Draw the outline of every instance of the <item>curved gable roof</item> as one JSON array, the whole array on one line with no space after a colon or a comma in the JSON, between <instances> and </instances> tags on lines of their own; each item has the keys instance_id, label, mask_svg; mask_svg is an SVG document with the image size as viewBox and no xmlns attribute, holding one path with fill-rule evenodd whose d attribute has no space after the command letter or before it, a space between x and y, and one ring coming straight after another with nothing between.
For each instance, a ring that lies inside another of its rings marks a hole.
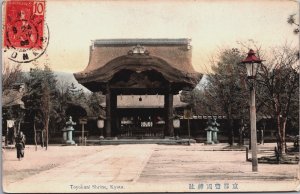
<instances>
[{"instance_id":1,"label":"curved gable roof","mask_svg":"<svg viewBox=\"0 0 300 194\"><path fill-rule=\"evenodd\" d=\"M113 78L114 74L118 72L123 69L135 71L145 71L153 69L161 73L168 81L175 82L182 82L187 83L193 85L198 83L200 77L198 73L191 73L183 72L175 68L170 65L164 60L157 57L145 55L126 55L116 58L109 62L105 65L88 73L80 74L74 74L75 78L79 81L79 83L83 84L90 82L107 82Z\"/></svg>"},{"instance_id":2,"label":"curved gable roof","mask_svg":"<svg viewBox=\"0 0 300 194\"><path fill-rule=\"evenodd\" d=\"M107 39L93 40L90 48L90 52L89 61L87 66L84 70L78 73L88 73L103 66L112 60L123 55L127 55L130 50L134 49L134 47L139 46L143 47L153 56L159 57L169 63L170 65L179 70L191 73L196 73L192 65L191 59L192 57L192 52L190 43L191 39L185 39L180 39Z\"/></svg>"},{"instance_id":3,"label":"curved gable roof","mask_svg":"<svg viewBox=\"0 0 300 194\"><path fill-rule=\"evenodd\" d=\"M195 71L191 63L191 53L190 39L103 39L99 40L94 40L92 45L90 48L90 58L87 67L82 71L74 74L75 78L82 84L91 90L104 90L104 83L108 83L116 73L117 73L121 70L129 70L137 72L143 71L154 70L161 73L164 77L167 80L171 83L178 83L182 87L195 87L200 80L202 76L201 74Z\"/></svg>"}]
</instances>

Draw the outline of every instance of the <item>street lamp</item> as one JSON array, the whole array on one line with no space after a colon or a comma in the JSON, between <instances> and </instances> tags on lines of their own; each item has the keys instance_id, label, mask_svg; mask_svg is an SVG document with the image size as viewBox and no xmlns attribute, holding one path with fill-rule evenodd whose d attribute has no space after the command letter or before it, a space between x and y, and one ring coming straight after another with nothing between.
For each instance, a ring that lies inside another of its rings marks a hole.
<instances>
[{"instance_id":1,"label":"street lamp","mask_svg":"<svg viewBox=\"0 0 300 194\"><path fill-rule=\"evenodd\" d=\"M251 136L251 140L252 160L252 171L257 173L258 169L257 150L257 143L256 122L256 115L255 94L255 82L256 74L260 64L261 64L262 60L255 56L255 53L251 48L248 53L248 55L241 63L245 65L247 70L247 78L251 81L250 92L250 116Z\"/></svg>"}]
</instances>

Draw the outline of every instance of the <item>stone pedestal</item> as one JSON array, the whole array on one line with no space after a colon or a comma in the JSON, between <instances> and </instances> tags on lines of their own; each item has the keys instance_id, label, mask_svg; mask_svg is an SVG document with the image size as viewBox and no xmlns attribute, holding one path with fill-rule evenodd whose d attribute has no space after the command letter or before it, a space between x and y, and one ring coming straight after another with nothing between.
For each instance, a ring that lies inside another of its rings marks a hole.
<instances>
[{"instance_id":1,"label":"stone pedestal","mask_svg":"<svg viewBox=\"0 0 300 194\"><path fill-rule=\"evenodd\" d=\"M71 144L71 145L75 144L75 142L72 138L74 128L72 126L72 129L67 130L67 139L66 144Z\"/></svg>"},{"instance_id":2,"label":"stone pedestal","mask_svg":"<svg viewBox=\"0 0 300 194\"><path fill-rule=\"evenodd\" d=\"M215 144L219 143L218 139L217 138L217 134L218 130L214 130L213 132L212 130L212 140Z\"/></svg>"},{"instance_id":3,"label":"stone pedestal","mask_svg":"<svg viewBox=\"0 0 300 194\"><path fill-rule=\"evenodd\" d=\"M67 140L67 132L66 128L64 128L62 129L63 137L63 142L66 142Z\"/></svg>"},{"instance_id":4,"label":"stone pedestal","mask_svg":"<svg viewBox=\"0 0 300 194\"><path fill-rule=\"evenodd\" d=\"M72 117L70 115L69 119L70 120L66 122L66 127L63 131L63 133L64 143L68 145L75 145L75 140L74 142L72 135L73 137L73 133L74 129L73 126L77 124L76 123L72 121Z\"/></svg>"},{"instance_id":5,"label":"stone pedestal","mask_svg":"<svg viewBox=\"0 0 300 194\"><path fill-rule=\"evenodd\" d=\"M206 128L208 129L206 129L207 133L207 141L204 143L209 144L213 144L214 142L212 140L212 133L211 129Z\"/></svg>"}]
</instances>

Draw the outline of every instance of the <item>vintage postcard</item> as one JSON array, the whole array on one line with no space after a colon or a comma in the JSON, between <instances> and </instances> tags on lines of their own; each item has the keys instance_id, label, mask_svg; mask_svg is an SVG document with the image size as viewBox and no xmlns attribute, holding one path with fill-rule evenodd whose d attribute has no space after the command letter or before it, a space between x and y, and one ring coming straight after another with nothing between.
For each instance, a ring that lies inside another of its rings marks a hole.
<instances>
[{"instance_id":1,"label":"vintage postcard","mask_svg":"<svg viewBox=\"0 0 300 194\"><path fill-rule=\"evenodd\" d=\"M300 191L299 152L299 1L265 0L260 1L246 0L155 0L4 0L2 4L2 102L2 191L9 193L98 193L163 192L257 192Z\"/></svg>"}]
</instances>

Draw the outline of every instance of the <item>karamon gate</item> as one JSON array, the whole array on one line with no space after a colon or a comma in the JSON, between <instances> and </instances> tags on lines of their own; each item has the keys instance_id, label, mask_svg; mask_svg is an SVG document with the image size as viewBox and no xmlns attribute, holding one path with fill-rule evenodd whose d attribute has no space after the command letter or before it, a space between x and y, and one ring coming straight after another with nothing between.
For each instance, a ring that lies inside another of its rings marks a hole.
<instances>
[{"instance_id":1,"label":"karamon gate","mask_svg":"<svg viewBox=\"0 0 300 194\"><path fill-rule=\"evenodd\" d=\"M90 56L88 65L83 71L73 74L79 83L83 85L93 92L101 91L106 97L106 106L105 137L125 135L130 136L134 136L140 133L147 134L151 136L174 136L173 117L173 108L174 95L178 94L180 90L192 90L198 83L202 76L194 70L191 63L192 51L189 39L102 39L93 41L90 47ZM148 101L157 102L156 106L146 106ZM125 106L121 103L125 98L125 103L131 101L131 106ZM162 101L162 106L158 105Z\"/></svg>"}]
</instances>

